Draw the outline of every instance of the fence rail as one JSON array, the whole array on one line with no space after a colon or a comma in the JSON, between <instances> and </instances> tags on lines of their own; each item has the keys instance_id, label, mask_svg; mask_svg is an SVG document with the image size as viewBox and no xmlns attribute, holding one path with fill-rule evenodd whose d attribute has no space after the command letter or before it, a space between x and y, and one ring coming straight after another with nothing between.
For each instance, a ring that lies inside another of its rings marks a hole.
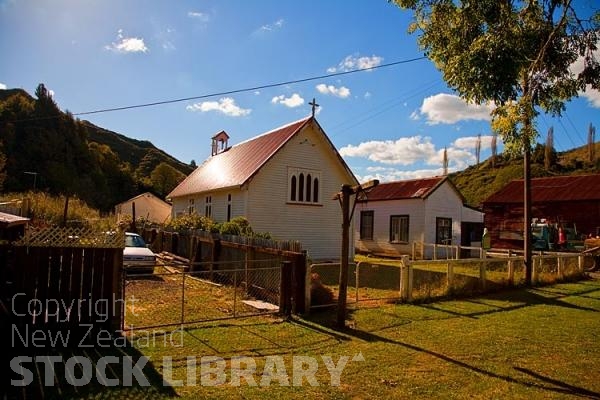
<instances>
[{"instance_id":1,"label":"fence rail","mask_svg":"<svg viewBox=\"0 0 600 400\"><path fill-rule=\"evenodd\" d=\"M525 284L525 269L523 257L509 257L503 258L428 260L411 261L408 256L403 256L400 260L377 264L366 262L349 265L347 304L357 306L368 302L426 301L451 295L469 295L487 292ZM534 285L546 284L581 277L584 273L584 254L562 254L554 255L537 255L533 257L533 272L532 276ZM327 263L310 265L310 309L317 309L337 305L340 263Z\"/></svg>"}]
</instances>

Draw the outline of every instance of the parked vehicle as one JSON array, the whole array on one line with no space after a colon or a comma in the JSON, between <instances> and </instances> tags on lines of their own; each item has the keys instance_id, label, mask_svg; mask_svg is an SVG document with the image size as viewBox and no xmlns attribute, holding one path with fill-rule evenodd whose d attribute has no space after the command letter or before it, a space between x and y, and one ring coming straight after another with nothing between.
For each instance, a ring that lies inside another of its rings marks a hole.
<instances>
[{"instance_id":1,"label":"parked vehicle","mask_svg":"<svg viewBox=\"0 0 600 400\"><path fill-rule=\"evenodd\" d=\"M156 264L156 255L148 247L148 246L140 235L134 233L126 232L125 235L125 247L123 251L123 265L127 272L135 272L152 273Z\"/></svg>"}]
</instances>

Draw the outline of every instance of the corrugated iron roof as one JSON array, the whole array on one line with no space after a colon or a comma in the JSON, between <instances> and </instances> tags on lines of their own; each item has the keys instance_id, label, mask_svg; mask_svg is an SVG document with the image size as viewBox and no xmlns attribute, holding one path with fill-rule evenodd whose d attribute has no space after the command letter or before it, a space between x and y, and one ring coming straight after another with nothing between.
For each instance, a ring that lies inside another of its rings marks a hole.
<instances>
[{"instance_id":1,"label":"corrugated iron roof","mask_svg":"<svg viewBox=\"0 0 600 400\"><path fill-rule=\"evenodd\" d=\"M236 145L222 152L211 157L205 161L172 191L166 198L177 197L224 188L240 186L247 182L278 150L310 121L312 117L308 117L275 129Z\"/></svg>"},{"instance_id":2,"label":"corrugated iron roof","mask_svg":"<svg viewBox=\"0 0 600 400\"><path fill-rule=\"evenodd\" d=\"M427 198L447 177L432 177L432 178L428 178L381 183L369 191L366 199L361 201L373 201L392 200L416 198Z\"/></svg>"},{"instance_id":3,"label":"corrugated iron roof","mask_svg":"<svg viewBox=\"0 0 600 400\"><path fill-rule=\"evenodd\" d=\"M535 178L531 180L532 202L565 201L600 200L600 174L595 174L591 175L565 176L555 177ZM510 181L505 187L493 194L483 201L483 204L500 203L523 203L523 179Z\"/></svg>"},{"instance_id":4,"label":"corrugated iron roof","mask_svg":"<svg viewBox=\"0 0 600 400\"><path fill-rule=\"evenodd\" d=\"M0 212L0 226L5 228L13 226L18 225L26 224L29 220L29 218L27 218L15 215L2 212Z\"/></svg>"}]
</instances>

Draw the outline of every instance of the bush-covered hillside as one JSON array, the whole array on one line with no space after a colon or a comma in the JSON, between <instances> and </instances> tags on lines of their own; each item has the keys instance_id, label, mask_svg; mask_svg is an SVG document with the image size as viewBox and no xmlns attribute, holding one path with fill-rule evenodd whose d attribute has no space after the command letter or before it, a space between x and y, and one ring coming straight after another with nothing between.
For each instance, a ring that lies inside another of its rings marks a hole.
<instances>
[{"instance_id":1,"label":"bush-covered hillside","mask_svg":"<svg viewBox=\"0 0 600 400\"><path fill-rule=\"evenodd\" d=\"M4 175L0 176L0 190L7 192L20 192L32 189L35 183L36 189L51 193L76 196L93 207L102 210L110 210L115 205L142 192L150 191L162 198L193 169L182 163L146 141L134 140L75 118L69 113L62 112L43 85L39 85L34 98L21 89L0 90L0 164L4 161Z\"/></svg>"}]
</instances>

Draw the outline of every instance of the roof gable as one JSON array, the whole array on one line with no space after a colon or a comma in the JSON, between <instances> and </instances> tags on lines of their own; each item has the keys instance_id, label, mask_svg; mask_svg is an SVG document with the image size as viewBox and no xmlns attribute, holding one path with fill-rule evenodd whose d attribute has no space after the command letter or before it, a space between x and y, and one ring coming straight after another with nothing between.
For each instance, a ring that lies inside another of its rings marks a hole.
<instances>
[{"instance_id":1,"label":"roof gable","mask_svg":"<svg viewBox=\"0 0 600 400\"><path fill-rule=\"evenodd\" d=\"M164 204L165 205L170 207L171 205L158 197L152 193L148 192L144 192L134 197L124 201L118 204L118 205L122 205L131 202L133 202L139 199L146 198L152 199Z\"/></svg>"},{"instance_id":2,"label":"roof gable","mask_svg":"<svg viewBox=\"0 0 600 400\"><path fill-rule=\"evenodd\" d=\"M532 202L561 201L569 201L600 200L600 174L595 174L591 175L567 176L538 178L531 179ZM523 179L510 181L507 185L484 200L482 204L495 203L522 203L524 198L523 191Z\"/></svg>"},{"instance_id":3,"label":"roof gable","mask_svg":"<svg viewBox=\"0 0 600 400\"><path fill-rule=\"evenodd\" d=\"M187 195L243 185L265 165L277 152L284 145L304 127L313 117L309 117L275 129L233 146L226 150L207 159L169 194L166 198L178 197Z\"/></svg>"},{"instance_id":4,"label":"roof gable","mask_svg":"<svg viewBox=\"0 0 600 400\"><path fill-rule=\"evenodd\" d=\"M381 183L369 191L366 199L360 201L380 201L391 200L412 199L416 198L425 199L430 195L442 184L446 181L450 183L447 177L431 177L433 178L428 178ZM457 190L458 196L463 198ZM455 190L454 185L451 185Z\"/></svg>"}]
</instances>

